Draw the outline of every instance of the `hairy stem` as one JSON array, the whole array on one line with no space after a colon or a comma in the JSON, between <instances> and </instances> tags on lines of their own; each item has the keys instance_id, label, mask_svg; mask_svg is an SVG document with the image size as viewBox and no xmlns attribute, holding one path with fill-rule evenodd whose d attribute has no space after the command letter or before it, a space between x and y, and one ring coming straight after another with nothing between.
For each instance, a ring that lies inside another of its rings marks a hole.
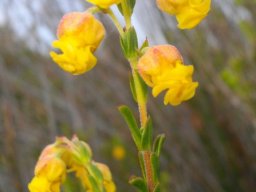
<instances>
[{"instance_id":1,"label":"hairy stem","mask_svg":"<svg viewBox=\"0 0 256 192\"><path fill-rule=\"evenodd\" d=\"M142 86L139 75L137 71L137 67L138 57L131 59L126 58L129 60L132 72L137 100L140 119L141 129L145 128L146 125L148 120L147 109L147 100L144 95ZM152 152L150 150L146 151L142 151L138 149L143 155L142 156L142 160L144 165L145 173L145 179L147 183L148 192L153 192L155 185L153 177L153 171L151 163L151 154ZM131 18L131 14L129 11L128 4L127 0L123 0L121 4L124 17L126 24L126 30L127 30L132 27ZM111 9L108 9L107 12L110 17L115 25L121 36L124 34L124 31L118 20L115 15Z\"/></svg>"},{"instance_id":2,"label":"hairy stem","mask_svg":"<svg viewBox=\"0 0 256 192\"><path fill-rule=\"evenodd\" d=\"M130 61L131 65L135 88L138 106L140 117L141 128L143 129L146 125L148 119L147 112L147 99L145 99L143 93L143 89L139 79L139 75L137 71L136 72L137 59L135 60ZM153 178L153 172L150 158L151 154L151 151L141 151L142 153L142 160L144 165L145 173L145 177L147 184L148 192L153 192L155 186Z\"/></svg>"},{"instance_id":3,"label":"hairy stem","mask_svg":"<svg viewBox=\"0 0 256 192\"><path fill-rule=\"evenodd\" d=\"M136 68L137 62L137 60L132 60L134 61L130 61L131 66L132 70L132 74L134 81L136 94L138 105L139 112L140 116L140 119L141 127L144 128L147 122L147 102L145 98L144 97L143 93L143 89L139 79L139 75L135 68Z\"/></svg>"}]
</instances>

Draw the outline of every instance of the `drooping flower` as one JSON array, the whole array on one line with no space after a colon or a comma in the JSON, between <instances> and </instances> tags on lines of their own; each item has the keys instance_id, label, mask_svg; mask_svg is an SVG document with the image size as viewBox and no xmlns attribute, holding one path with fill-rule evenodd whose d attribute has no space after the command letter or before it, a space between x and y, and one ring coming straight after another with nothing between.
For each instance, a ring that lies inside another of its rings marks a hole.
<instances>
[{"instance_id":1,"label":"drooping flower","mask_svg":"<svg viewBox=\"0 0 256 192\"><path fill-rule=\"evenodd\" d=\"M93 54L98 47L105 35L105 30L103 25L92 15L86 12L73 12L65 15L60 22L58 27L57 34L58 40L54 41L52 45L56 48L60 49L62 53L58 54L54 52L49 52L52 58L62 69L75 75L81 74L90 70L96 65L97 59Z\"/></svg>"},{"instance_id":2,"label":"drooping flower","mask_svg":"<svg viewBox=\"0 0 256 192\"><path fill-rule=\"evenodd\" d=\"M107 166L103 164L92 161L92 153L90 148L88 144L80 140L79 140L75 135L71 141L65 137L61 137L57 138L55 143L47 146L42 152L39 158L35 168L35 175L31 182L29 183L28 187L30 192L60 192L61 186L65 180L67 173L74 172L74 173L87 191L111 192L115 192L115 185L112 179L111 173Z\"/></svg>"},{"instance_id":3,"label":"drooping flower","mask_svg":"<svg viewBox=\"0 0 256 192\"><path fill-rule=\"evenodd\" d=\"M194 70L192 65L184 65L182 57L179 52L174 46L168 45L162 45L148 48L143 56L139 60L138 65L138 69L139 73L148 86L152 87L152 93L154 97L158 96L162 91L167 90L164 99L164 104L167 105L168 103L174 106L178 105L182 102L188 100L194 96L195 90L198 86L198 82L193 82L192 78L193 70Z\"/></svg>"},{"instance_id":4,"label":"drooping flower","mask_svg":"<svg viewBox=\"0 0 256 192\"><path fill-rule=\"evenodd\" d=\"M157 0L157 4L160 10L172 15L175 15L178 22L178 27L181 29L190 29L194 27L200 23L207 15L210 9L211 1L212 0Z\"/></svg>"},{"instance_id":5,"label":"drooping flower","mask_svg":"<svg viewBox=\"0 0 256 192\"><path fill-rule=\"evenodd\" d=\"M94 162L94 166L95 164L98 169L99 169L103 176L103 184L106 191L107 192L115 192L116 190L115 184L114 184L112 180L112 176L110 171L108 167L104 164L96 162Z\"/></svg>"},{"instance_id":6,"label":"drooping flower","mask_svg":"<svg viewBox=\"0 0 256 192\"><path fill-rule=\"evenodd\" d=\"M64 162L59 158L53 155L49 155L44 157L40 160L40 158L38 162L35 169L35 176L29 185L29 188L30 192L59 192L61 183L65 180L66 172L66 166Z\"/></svg>"},{"instance_id":7,"label":"drooping flower","mask_svg":"<svg viewBox=\"0 0 256 192\"><path fill-rule=\"evenodd\" d=\"M117 4L121 2L121 0L86 0L89 2L102 8L106 9L110 7L112 5Z\"/></svg>"}]
</instances>

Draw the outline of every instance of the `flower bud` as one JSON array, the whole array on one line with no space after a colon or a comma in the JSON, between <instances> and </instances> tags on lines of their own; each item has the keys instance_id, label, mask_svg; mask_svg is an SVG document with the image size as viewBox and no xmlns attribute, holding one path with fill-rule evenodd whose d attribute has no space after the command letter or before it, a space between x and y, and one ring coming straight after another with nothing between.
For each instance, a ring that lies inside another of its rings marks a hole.
<instances>
[{"instance_id":1,"label":"flower bud","mask_svg":"<svg viewBox=\"0 0 256 192\"><path fill-rule=\"evenodd\" d=\"M77 178L80 180L86 191L92 191L97 190L94 188L100 189L96 191L115 192L115 184L113 183L111 173L109 169L106 165L98 163L92 161L92 153L90 148L88 144L80 140L75 136L70 140L65 137L57 137L55 143L47 146L42 152L36 165L35 170L35 175L28 187L30 192L60 192L60 188L66 177L67 172L74 172Z\"/></svg>"},{"instance_id":2,"label":"flower bud","mask_svg":"<svg viewBox=\"0 0 256 192\"><path fill-rule=\"evenodd\" d=\"M60 190L60 184L64 181L66 174L66 167L64 162L60 159L52 154L53 155L50 155L42 156L39 160L36 166L35 171L35 176L28 186L30 191L31 192L46 192L44 191L59 192Z\"/></svg>"},{"instance_id":3,"label":"flower bud","mask_svg":"<svg viewBox=\"0 0 256 192\"><path fill-rule=\"evenodd\" d=\"M99 169L103 176L103 184L106 191L107 192L115 192L116 190L115 184L114 184L112 180L112 176L110 171L108 167L108 166L105 165L105 164L94 162L94 166L95 164L98 169Z\"/></svg>"},{"instance_id":4,"label":"flower bud","mask_svg":"<svg viewBox=\"0 0 256 192\"><path fill-rule=\"evenodd\" d=\"M167 105L168 103L174 106L178 105L182 102L187 100L193 97L195 93L195 90L199 83L192 81L193 66L188 66L183 64L183 59L179 52L174 46L168 45L161 45L153 47L147 49L145 54L139 59L138 65L138 69L139 73L148 86L152 87L152 93L154 97L158 96L162 91L167 90L164 99L164 104Z\"/></svg>"},{"instance_id":5,"label":"flower bud","mask_svg":"<svg viewBox=\"0 0 256 192\"><path fill-rule=\"evenodd\" d=\"M40 160L38 162L35 169L35 175L38 176L43 176L47 178L49 182L50 181L62 181L65 176L66 170L66 166L64 162L60 159L59 158L52 155L50 156L46 156Z\"/></svg>"},{"instance_id":6,"label":"flower bud","mask_svg":"<svg viewBox=\"0 0 256 192\"><path fill-rule=\"evenodd\" d=\"M157 0L157 5L159 8L161 10L172 15L175 15L178 22L178 27L181 29L190 29L194 27L200 23L202 19L204 19L207 15L210 9L211 1L212 0Z\"/></svg>"},{"instance_id":7,"label":"flower bud","mask_svg":"<svg viewBox=\"0 0 256 192\"><path fill-rule=\"evenodd\" d=\"M49 52L52 58L62 69L75 75L81 74L92 69L96 65L97 59L93 54L93 53L98 47L104 37L105 33L104 27L101 22L94 18L94 16L88 13L84 12L72 12L74 13L69 13L63 17L58 27L57 34L58 40L54 41L52 45L56 48L60 49L62 53L58 54L54 52Z\"/></svg>"},{"instance_id":8,"label":"flower bud","mask_svg":"<svg viewBox=\"0 0 256 192\"><path fill-rule=\"evenodd\" d=\"M110 7L111 5L120 3L122 1L120 0L86 0L89 2L100 7L101 8L102 8L106 9Z\"/></svg>"}]
</instances>

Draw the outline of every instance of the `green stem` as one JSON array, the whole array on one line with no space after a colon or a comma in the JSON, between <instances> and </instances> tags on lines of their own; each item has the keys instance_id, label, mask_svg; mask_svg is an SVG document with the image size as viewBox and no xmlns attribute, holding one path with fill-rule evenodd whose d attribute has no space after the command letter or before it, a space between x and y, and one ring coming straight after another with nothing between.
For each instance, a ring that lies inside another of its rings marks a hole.
<instances>
[{"instance_id":1,"label":"green stem","mask_svg":"<svg viewBox=\"0 0 256 192\"><path fill-rule=\"evenodd\" d=\"M138 57L131 59L126 58L129 60L132 72L134 83L136 95L138 105L140 120L142 130L146 125L148 120L147 109L147 100L144 95L143 90L143 89L137 69ZM151 157L152 151L149 150L145 151L138 149L139 151L142 155L142 159L145 172L145 179L147 184L148 192L153 192L155 185L153 175L153 170L151 162ZM127 30L132 27L131 18L131 13L128 6L128 1L126 0L122 0L121 4L124 17L126 24L126 30ZM120 23L115 21L117 21L117 20L112 11L108 12L113 21L117 27L117 28L120 28L118 24ZM120 33L120 29L119 29L120 35L124 34L122 29Z\"/></svg>"},{"instance_id":2,"label":"green stem","mask_svg":"<svg viewBox=\"0 0 256 192\"><path fill-rule=\"evenodd\" d=\"M148 120L147 111L147 100L144 96L143 89L140 81L138 72L136 70L137 63L137 59L133 59L135 60L130 60L134 82L135 87L136 95L138 106L140 117L141 128L144 129ZM139 151L142 155L142 159L145 172L145 177L147 184L148 192L153 192L155 185L153 177L153 169L151 163L151 151L140 151L139 149Z\"/></svg>"},{"instance_id":3,"label":"green stem","mask_svg":"<svg viewBox=\"0 0 256 192\"><path fill-rule=\"evenodd\" d=\"M147 102L145 98L144 97L143 89L141 84L140 81L138 72L136 71L137 59L133 60L130 60L131 70L132 68L132 74L134 81L135 88L137 100L140 115L140 119L141 127L144 128L147 122L148 117L147 116Z\"/></svg>"},{"instance_id":4,"label":"green stem","mask_svg":"<svg viewBox=\"0 0 256 192\"><path fill-rule=\"evenodd\" d=\"M131 23L131 14L129 10L128 3L128 1L126 0L122 0L121 4L124 17L126 24L126 29L128 29L132 26Z\"/></svg>"},{"instance_id":5,"label":"green stem","mask_svg":"<svg viewBox=\"0 0 256 192\"><path fill-rule=\"evenodd\" d=\"M120 24L117 18L111 9L109 9L108 8L107 13L111 18L113 22L120 34L121 35L124 33L122 25Z\"/></svg>"}]
</instances>

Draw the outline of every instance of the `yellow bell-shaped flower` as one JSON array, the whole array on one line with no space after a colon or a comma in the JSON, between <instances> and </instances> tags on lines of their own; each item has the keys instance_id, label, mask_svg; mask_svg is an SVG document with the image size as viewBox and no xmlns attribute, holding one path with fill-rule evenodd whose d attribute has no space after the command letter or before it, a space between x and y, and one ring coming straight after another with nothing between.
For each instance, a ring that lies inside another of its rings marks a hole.
<instances>
[{"instance_id":1,"label":"yellow bell-shaped flower","mask_svg":"<svg viewBox=\"0 0 256 192\"><path fill-rule=\"evenodd\" d=\"M106 165L92 161L92 153L90 148L88 144L80 140L75 136L70 140L65 137L58 137L55 143L47 146L42 152L39 158L35 168L35 175L31 182L29 183L28 187L30 192L60 192L61 186L65 180L68 173L73 172L80 181L86 191L91 192L97 191L104 192L115 192L115 185L112 179L111 173L109 169Z\"/></svg>"},{"instance_id":2,"label":"yellow bell-shaped flower","mask_svg":"<svg viewBox=\"0 0 256 192\"><path fill-rule=\"evenodd\" d=\"M35 169L35 176L30 183L28 187L29 187L30 192L59 192L61 183L63 182L66 176L66 166L64 162L60 159L57 157L53 155L48 155L39 159Z\"/></svg>"},{"instance_id":3,"label":"yellow bell-shaped flower","mask_svg":"<svg viewBox=\"0 0 256 192\"><path fill-rule=\"evenodd\" d=\"M157 0L157 4L160 10L161 10L172 15L175 15L178 22L178 27L181 29L190 29L194 27L200 23L207 15L210 9L211 4L211 0Z\"/></svg>"},{"instance_id":4,"label":"yellow bell-shaped flower","mask_svg":"<svg viewBox=\"0 0 256 192\"><path fill-rule=\"evenodd\" d=\"M58 54L54 52L49 52L52 58L62 69L75 75L81 74L90 70L96 65L97 59L93 54L93 53L98 47L104 37L105 33L104 27L101 22L94 18L94 16L86 12L72 12L74 13L69 13L63 17L58 27L57 34L58 40L53 42L53 47L60 49L62 53Z\"/></svg>"},{"instance_id":5,"label":"yellow bell-shaped flower","mask_svg":"<svg viewBox=\"0 0 256 192\"><path fill-rule=\"evenodd\" d=\"M114 192L116 191L116 187L113 181L112 180L112 175L107 165L101 163L95 162L94 161L94 165L96 165L96 166L101 172L103 176L103 184L106 191L107 192Z\"/></svg>"},{"instance_id":6,"label":"yellow bell-shaped flower","mask_svg":"<svg viewBox=\"0 0 256 192\"><path fill-rule=\"evenodd\" d=\"M102 8L106 9L110 7L111 5L120 3L122 1L120 0L86 0L89 2L100 7L101 8Z\"/></svg>"},{"instance_id":7,"label":"yellow bell-shaped flower","mask_svg":"<svg viewBox=\"0 0 256 192\"><path fill-rule=\"evenodd\" d=\"M182 57L179 52L174 46L168 45L162 45L153 47L147 49L145 54L139 59L138 65L138 69L139 73L148 86L152 87L152 93L154 97L158 96L162 91L167 90L164 99L164 104L167 105L168 103L174 106L178 105L182 102L187 100L193 97L195 93L195 89L198 87L198 83L192 81L193 66L184 65Z\"/></svg>"}]
</instances>

